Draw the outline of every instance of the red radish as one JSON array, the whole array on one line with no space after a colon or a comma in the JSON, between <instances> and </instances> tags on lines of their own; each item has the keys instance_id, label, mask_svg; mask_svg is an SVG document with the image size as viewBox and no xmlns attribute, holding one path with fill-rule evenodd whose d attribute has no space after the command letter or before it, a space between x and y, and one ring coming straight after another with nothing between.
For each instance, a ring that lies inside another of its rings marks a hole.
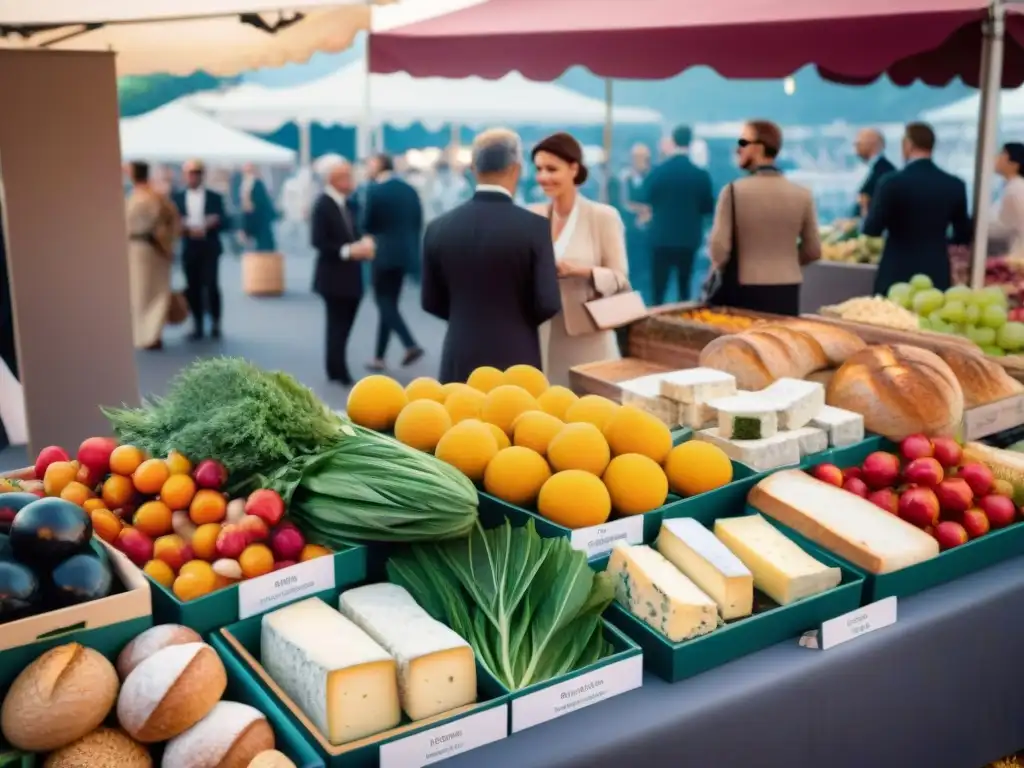
<instances>
[{"instance_id":1,"label":"red radish","mask_svg":"<svg viewBox=\"0 0 1024 768\"><path fill-rule=\"evenodd\" d=\"M197 485L201 488L207 488L216 490L220 490L226 483L228 478L228 472L222 463L213 459L205 459L199 463L193 473L193 477Z\"/></svg>"},{"instance_id":2,"label":"red radish","mask_svg":"<svg viewBox=\"0 0 1024 768\"><path fill-rule=\"evenodd\" d=\"M101 437L92 437L83 441L78 450L76 458L81 466L86 467L97 477L102 477L110 472L110 456L118 444L113 438Z\"/></svg>"},{"instance_id":3,"label":"red radish","mask_svg":"<svg viewBox=\"0 0 1024 768\"><path fill-rule=\"evenodd\" d=\"M276 560L285 561L297 561L306 542L300 530L293 524L285 522L281 524L271 532L269 542Z\"/></svg>"},{"instance_id":4,"label":"red radish","mask_svg":"<svg viewBox=\"0 0 1024 768\"><path fill-rule=\"evenodd\" d=\"M936 525L939 519L940 509L938 500L934 492L929 488L914 487L902 494L899 500L898 511L898 516L904 520L918 527L923 528Z\"/></svg>"},{"instance_id":5,"label":"red radish","mask_svg":"<svg viewBox=\"0 0 1024 768\"><path fill-rule=\"evenodd\" d=\"M946 478L934 489L942 511L953 513L962 513L971 508L974 500L974 495L969 485L961 478Z\"/></svg>"},{"instance_id":6,"label":"red radish","mask_svg":"<svg viewBox=\"0 0 1024 768\"><path fill-rule=\"evenodd\" d=\"M896 491L890 488L886 488L877 490L868 495L867 499L880 508L895 515L898 511L899 496Z\"/></svg>"},{"instance_id":7,"label":"red radish","mask_svg":"<svg viewBox=\"0 0 1024 768\"><path fill-rule=\"evenodd\" d=\"M934 448L930 439L926 436L922 434L916 434L907 437L900 443L900 451L902 455L906 460L911 461L921 458L930 457L934 456Z\"/></svg>"},{"instance_id":8,"label":"red radish","mask_svg":"<svg viewBox=\"0 0 1024 768\"><path fill-rule=\"evenodd\" d=\"M944 521L935 526L935 537L938 541L940 546L940 550L944 551L966 543L969 539L968 533L962 525L956 522L950 521Z\"/></svg>"},{"instance_id":9,"label":"red radish","mask_svg":"<svg viewBox=\"0 0 1024 768\"><path fill-rule=\"evenodd\" d=\"M245 503L245 511L247 515L254 515L260 518L270 527L276 526L285 515L285 505L283 499L276 491L268 489L259 489L250 494Z\"/></svg>"},{"instance_id":10,"label":"red radish","mask_svg":"<svg viewBox=\"0 0 1024 768\"><path fill-rule=\"evenodd\" d=\"M863 498L867 498L868 494L868 486L859 477L849 477L843 484L843 489Z\"/></svg>"},{"instance_id":11,"label":"red radish","mask_svg":"<svg viewBox=\"0 0 1024 768\"><path fill-rule=\"evenodd\" d=\"M888 452L876 451L867 456L862 466L862 478L869 487L876 490L892 486L897 482L900 472L900 462L898 457Z\"/></svg>"},{"instance_id":12,"label":"red radish","mask_svg":"<svg viewBox=\"0 0 1024 768\"><path fill-rule=\"evenodd\" d=\"M36 479L42 480L49 465L55 462L62 461L69 461L70 457L64 449L59 446L47 446L40 451L35 462L34 471Z\"/></svg>"},{"instance_id":13,"label":"red radish","mask_svg":"<svg viewBox=\"0 0 1024 768\"><path fill-rule=\"evenodd\" d=\"M959 466L963 456L963 452L961 447L954 439L947 437L941 437L933 439L933 454L935 459L946 469Z\"/></svg>"},{"instance_id":14,"label":"red radish","mask_svg":"<svg viewBox=\"0 0 1024 768\"><path fill-rule=\"evenodd\" d=\"M904 469L903 476L907 482L917 485L933 488L939 485L944 480L944 471L940 463L933 458L924 457L913 460Z\"/></svg>"},{"instance_id":15,"label":"red radish","mask_svg":"<svg viewBox=\"0 0 1024 768\"><path fill-rule=\"evenodd\" d=\"M844 479L842 471L835 464L826 464L817 465L811 469L811 474L820 481L839 487L841 487Z\"/></svg>"},{"instance_id":16,"label":"red radish","mask_svg":"<svg viewBox=\"0 0 1024 768\"><path fill-rule=\"evenodd\" d=\"M958 477L966 482L976 496L986 496L992 491L994 484L994 477L991 471L986 465L979 463L967 463L959 470Z\"/></svg>"},{"instance_id":17,"label":"red radish","mask_svg":"<svg viewBox=\"0 0 1024 768\"><path fill-rule=\"evenodd\" d=\"M1004 496L988 495L979 499L977 505L985 514L988 519L992 529L1003 528L1015 522L1017 511L1012 500Z\"/></svg>"}]
</instances>

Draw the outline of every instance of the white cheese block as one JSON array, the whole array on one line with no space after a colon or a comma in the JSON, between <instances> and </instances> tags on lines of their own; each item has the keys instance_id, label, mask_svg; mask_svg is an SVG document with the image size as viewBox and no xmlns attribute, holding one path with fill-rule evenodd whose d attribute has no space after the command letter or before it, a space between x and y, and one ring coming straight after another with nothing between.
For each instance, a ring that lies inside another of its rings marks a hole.
<instances>
[{"instance_id":1,"label":"white cheese block","mask_svg":"<svg viewBox=\"0 0 1024 768\"><path fill-rule=\"evenodd\" d=\"M762 439L774 436L778 430L778 420L776 412L771 403L755 394L746 394L712 400L707 404L717 411L718 436L728 439Z\"/></svg>"},{"instance_id":2,"label":"white cheese block","mask_svg":"<svg viewBox=\"0 0 1024 768\"><path fill-rule=\"evenodd\" d=\"M826 450L829 446L827 434L823 430L813 427L801 427L801 428L789 431L787 434L797 439L802 457L809 456Z\"/></svg>"},{"instance_id":3,"label":"white cheese block","mask_svg":"<svg viewBox=\"0 0 1024 768\"><path fill-rule=\"evenodd\" d=\"M780 430L794 430L807 425L821 410L825 405L825 390L822 383L789 378L780 378L760 392L766 402L771 403L778 414L778 426Z\"/></svg>"},{"instance_id":4,"label":"white cheese block","mask_svg":"<svg viewBox=\"0 0 1024 768\"><path fill-rule=\"evenodd\" d=\"M720 437L717 427L694 432L694 439L702 440L718 446L732 459L760 471L799 464L801 459L799 440L789 432L779 432L772 437L759 440L732 440Z\"/></svg>"},{"instance_id":5,"label":"white cheese block","mask_svg":"<svg viewBox=\"0 0 1024 768\"><path fill-rule=\"evenodd\" d=\"M680 403L703 403L714 399L733 395L737 393L736 378L730 374L712 368L696 368L677 371L662 375L660 382L660 394Z\"/></svg>"},{"instance_id":6,"label":"white cheese block","mask_svg":"<svg viewBox=\"0 0 1024 768\"><path fill-rule=\"evenodd\" d=\"M865 434L864 419L862 414L826 405L818 413L811 421L811 425L825 431L828 436L829 444L834 447L848 446L863 441Z\"/></svg>"},{"instance_id":7,"label":"white cheese block","mask_svg":"<svg viewBox=\"0 0 1024 768\"><path fill-rule=\"evenodd\" d=\"M842 574L839 568L829 567L816 560L759 515L749 515L740 517L719 519L715 522L714 533L753 573L754 586L780 605L786 605L798 600L818 594L839 585Z\"/></svg>"},{"instance_id":8,"label":"white cheese block","mask_svg":"<svg viewBox=\"0 0 1024 768\"><path fill-rule=\"evenodd\" d=\"M686 427L696 430L702 429L714 426L717 422L717 411L706 403L678 403L680 425Z\"/></svg>"},{"instance_id":9,"label":"white cheese block","mask_svg":"<svg viewBox=\"0 0 1024 768\"><path fill-rule=\"evenodd\" d=\"M750 570L710 531L696 520L688 518L664 520L656 544L657 550L717 603L721 617L726 621L750 615L753 609L753 576Z\"/></svg>"},{"instance_id":10,"label":"white cheese block","mask_svg":"<svg viewBox=\"0 0 1024 768\"><path fill-rule=\"evenodd\" d=\"M678 642L709 633L718 627L720 622L717 605L713 599L703 592L662 555L645 545L630 545L620 541L614 547L606 570L612 577L615 588L616 601L634 616L659 632L672 642Z\"/></svg>"},{"instance_id":11,"label":"white cheese block","mask_svg":"<svg viewBox=\"0 0 1024 768\"><path fill-rule=\"evenodd\" d=\"M411 720L420 720L475 702L477 693L475 657L470 645L454 631L428 614L402 586L388 583L377 583L342 592L339 598L339 610L374 639L395 658L399 666L399 693L403 709Z\"/></svg>"},{"instance_id":12,"label":"white cheese block","mask_svg":"<svg viewBox=\"0 0 1024 768\"><path fill-rule=\"evenodd\" d=\"M654 416L670 427L677 427L680 423L679 404L667 398L660 395L660 380L664 374L653 374L619 383L621 401L623 405L632 405Z\"/></svg>"},{"instance_id":13,"label":"white cheese block","mask_svg":"<svg viewBox=\"0 0 1024 768\"><path fill-rule=\"evenodd\" d=\"M261 663L270 676L304 713L331 744L339 745L390 729L399 724L401 717L396 661L364 631L318 598L311 598L263 615L261 631Z\"/></svg>"},{"instance_id":14,"label":"white cheese block","mask_svg":"<svg viewBox=\"0 0 1024 768\"><path fill-rule=\"evenodd\" d=\"M866 500L837 487L820 481L800 470L786 470L768 476L753 488L748 497L748 503L756 509L790 527L817 544L873 574L889 573L927 560L939 554L938 542L932 536Z\"/></svg>"}]
</instances>

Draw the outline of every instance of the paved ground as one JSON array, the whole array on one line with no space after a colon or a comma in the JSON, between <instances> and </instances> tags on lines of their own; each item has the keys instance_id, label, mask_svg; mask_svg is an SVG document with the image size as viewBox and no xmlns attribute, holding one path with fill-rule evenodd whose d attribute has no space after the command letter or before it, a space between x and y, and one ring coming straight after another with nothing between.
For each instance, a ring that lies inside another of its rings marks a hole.
<instances>
[{"instance_id":1,"label":"paved ground","mask_svg":"<svg viewBox=\"0 0 1024 768\"><path fill-rule=\"evenodd\" d=\"M313 260L311 256L289 257L286 268L288 289L282 297L256 299L244 295L241 289L240 262L237 258L225 255L220 266L224 303L223 340L192 343L186 339L187 327L170 329L165 336L165 349L161 352L137 352L141 393L161 395L176 372L196 358L220 355L242 356L265 368L286 370L310 387L333 408L344 407L347 390L327 381L323 366L324 322L322 301L310 291ZM397 339L392 338L389 355L395 369L389 372L404 383L420 375L436 375L445 325L419 309L418 285L408 285L402 297L403 314L414 335L427 354L414 365L403 369L398 366L402 351ZM354 376L365 373L364 364L372 358L378 317L372 296L368 294L361 305L349 347L349 364ZM25 447L11 447L0 452L0 468L26 466ZM184 284L179 275L175 285Z\"/></svg>"}]
</instances>

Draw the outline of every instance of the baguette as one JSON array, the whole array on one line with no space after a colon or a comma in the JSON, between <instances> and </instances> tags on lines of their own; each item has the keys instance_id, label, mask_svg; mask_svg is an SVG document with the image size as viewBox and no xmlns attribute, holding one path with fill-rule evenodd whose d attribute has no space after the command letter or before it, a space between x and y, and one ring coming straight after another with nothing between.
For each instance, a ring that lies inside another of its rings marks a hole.
<instances>
[{"instance_id":1,"label":"baguette","mask_svg":"<svg viewBox=\"0 0 1024 768\"><path fill-rule=\"evenodd\" d=\"M939 355L954 373L963 390L965 408L972 408L1007 398L1024 391L1024 385L1011 377L1002 366L979 353L973 353L965 349L951 347L940 351Z\"/></svg>"}]
</instances>

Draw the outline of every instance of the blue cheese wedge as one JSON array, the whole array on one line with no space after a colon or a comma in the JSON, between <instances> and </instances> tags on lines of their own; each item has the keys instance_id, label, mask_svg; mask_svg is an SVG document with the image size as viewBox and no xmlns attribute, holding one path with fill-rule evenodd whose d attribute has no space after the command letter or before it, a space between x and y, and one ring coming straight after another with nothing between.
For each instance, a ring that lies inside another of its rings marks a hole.
<instances>
[{"instance_id":1,"label":"blue cheese wedge","mask_svg":"<svg viewBox=\"0 0 1024 768\"><path fill-rule=\"evenodd\" d=\"M339 610L391 654L399 664L399 691L402 707L411 720L420 720L475 702L477 693L475 656L470 645L454 631L428 614L403 587L389 583L377 583L345 591L339 596Z\"/></svg>"},{"instance_id":2,"label":"blue cheese wedge","mask_svg":"<svg viewBox=\"0 0 1024 768\"><path fill-rule=\"evenodd\" d=\"M771 402L757 394L753 393L712 400L707 404L716 410L718 435L726 439L745 440L758 440L774 436L778 431L778 416Z\"/></svg>"},{"instance_id":3,"label":"blue cheese wedge","mask_svg":"<svg viewBox=\"0 0 1024 768\"><path fill-rule=\"evenodd\" d=\"M733 460L760 471L799 464L801 459L799 439L788 432L779 432L771 437L758 440L733 440L721 437L716 427L694 432L694 439L702 440L718 446Z\"/></svg>"},{"instance_id":4,"label":"blue cheese wedge","mask_svg":"<svg viewBox=\"0 0 1024 768\"><path fill-rule=\"evenodd\" d=\"M698 521L691 518L678 518L663 521L656 545L658 551L715 601L723 620L731 620L751 615L753 608L753 574L714 534Z\"/></svg>"},{"instance_id":5,"label":"blue cheese wedge","mask_svg":"<svg viewBox=\"0 0 1024 768\"><path fill-rule=\"evenodd\" d=\"M613 549L607 568L615 587L615 600L635 617L660 633L672 642L679 642L712 632L720 623L717 604L661 554L646 545L629 545L620 541Z\"/></svg>"},{"instance_id":6,"label":"blue cheese wedge","mask_svg":"<svg viewBox=\"0 0 1024 768\"><path fill-rule=\"evenodd\" d=\"M292 700L331 744L338 745L363 738L397 726L401 719L397 666L393 657L364 631L318 598L311 598L263 615L261 629L261 663L273 680Z\"/></svg>"},{"instance_id":7,"label":"blue cheese wedge","mask_svg":"<svg viewBox=\"0 0 1024 768\"><path fill-rule=\"evenodd\" d=\"M829 443L832 447L841 447L855 444L863 440L865 436L864 420L861 414L831 406L825 405L811 421L811 426L818 428L826 432Z\"/></svg>"},{"instance_id":8,"label":"blue cheese wedge","mask_svg":"<svg viewBox=\"0 0 1024 768\"><path fill-rule=\"evenodd\" d=\"M823 430L813 427L803 427L798 429L792 430L786 433L798 440L801 456L806 457L826 450L829 446L827 434Z\"/></svg>"},{"instance_id":9,"label":"blue cheese wedge","mask_svg":"<svg viewBox=\"0 0 1024 768\"><path fill-rule=\"evenodd\" d=\"M705 403L714 399L731 396L737 393L736 378L730 374L712 368L696 368L677 371L663 375L660 380L660 394L680 403Z\"/></svg>"},{"instance_id":10,"label":"blue cheese wedge","mask_svg":"<svg viewBox=\"0 0 1024 768\"><path fill-rule=\"evenodd\" d=\"M807 426L825 405L825 390L822 383L789 378L780 378L759 393L767 403L771 403L778 415L778 429L783 430L792 430Z\"/></svg>"},{"instance_id":11,"label":"blue cheese wedge","mask_svg":"<svg viewBox=\"0 0 1024 768\"><path fill-rule=\"evenodd\" d=\"M753 572L754 586L780 605L786 605L798 600L818 594L840 585L842 574L839 568L826 566L812 557L768 522L759 514L720 519L715 521L714 534Z\"/></svg>"},{"instance_id":12,"label":"blue cheese wedge","mask_svg":"<svg viewBox=\"0 0 1024 768\"><path fill-rule=\"evenodd\" d=\"M679 404L669 398L663 397L660 393L660 382L664 374L653 374L622 382L618 385L621 393L620 398L623 405L631 405L654 416L671 428L681 425Z\"/></svg>"}]
</instances>

